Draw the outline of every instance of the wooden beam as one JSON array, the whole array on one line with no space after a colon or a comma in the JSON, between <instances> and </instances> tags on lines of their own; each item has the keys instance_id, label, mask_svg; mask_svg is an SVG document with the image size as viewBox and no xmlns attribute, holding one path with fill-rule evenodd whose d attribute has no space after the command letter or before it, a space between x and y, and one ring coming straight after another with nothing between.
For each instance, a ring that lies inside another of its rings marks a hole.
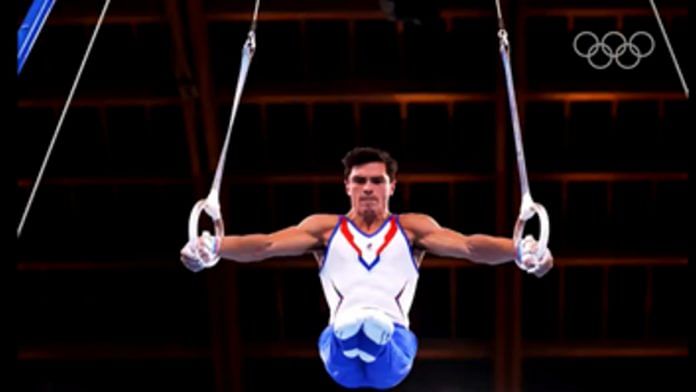
<instances>
[{"instance_id":1,"label":"wooden beam","mask_svg":"<svg viewBox=\"0 0 696 392\"><path fill-rule=\"evenodd\" d=\"M43 180L43 185L66 186L76 186L150 185L156 186L171 185L192 185L192 180L188 178L140 177L57 177ZM306 173L304 174L280 175L240 175L234 174L225 176L223 182L227 184L265 184L269 185L284 184L335 184L339 187L343 180L342 175L318 174ZM411 183L444 183L481 182L494 181L493 175L473 173L404 173L398 175L399 182L404 184ZM19 178L16 184L21 188L28 188L32 183L33 179Z\"/></svg>"},{"instance_id":2,"label":"wooden beam","mask_svg":"<svg viewBox=\"0 0 696 392\"><path fill-rule=\"evenodd\" d=\"M155 360L160 361L164 359L178 360L183 359L207 359L211 356L209 350L204 347L187 346L174 344L146 345L131 345L102 343L76 344L61 343L55 344L19 346L17 352L17 359L21 361L50 361L54 360L65 361L120 360Z\"/></svg>"},{"instance_id":3,"label":"wooden beam","mask_svg":"<svg viewBox=\"0 0 696 392\"><path fill-rule=\"evenodd\" d=\"M53 261L38 260L34 261L19 261L17 264L17 271L26 272L44 272L67 271L110 271L162 269L184 268L181 264L177 263L173 260L167 261L162 260L154 261L149 260L145 261L133 261L129 260L115 261Z\"/></svg>"},{"instance_id":4,"label":"wooden beam","mask_svg":"<svg viewBox=\"0 0 696 392\"><path fill-rule=\"evenodd\" d=\"M359 91L341 90L312 92L302 88L296 90L284 92L269 92L251 91L241 100L245 103L264 104L303 103L309 104L332 103L366 103L370 104L381 103L409 104L416 103L442 103L465 102L493 102L495 98L493 93L480 93L476 92L466 93L442 92L428 92L406 93L395 91ZM220 102L231 103L233 99L232 91L226 91L220 94Z\"/></svg>"},{"instance_id":5,"label":"wooden beam","mask_svg":"<svg viewBox=\"0 0 696 392\"><path fill-rule=\"evenodd\" d=\"M140 10L120 10L107 14L103 20L103 24L113 25L122 24L129 25L136 24L140 25L145 24L152 24L167 23L167 17L157 10ZM96 10L88 10L81 9L74 10L69 13L63 12L59 12L47 19L46 24L50 26L69 26L84 25L89 26L95 24L98 17ZM123 4L129 2L120 2ZM166 1L169 3L174 1Z\"/></svg>"},{"instance_id":6,"label":"wooden beam","mask_svg":"<svg viewBox=\"0 0 696 392\"><path fill-rule=\"evenodd\" d=\"M495 148L494 152L495 160L495 192L496 196L495 205L495 234L501 235L509 230L510 212L511 200L519 200L519 186L509 186L517 182L515 173L509 170L509 159L512 154L508 154L508 146L510 123L508 99L503 67L498 66L496 74L495 93ZM511 314L511 306L514 305L511 285L514 271L505 267L495 269L495 304L493 372L493 391L498 392L509 392L509 377L512 337L510 332ZM509 10L508 1L503 0L501 6L503 14L507 14L504 10ZM509 15L503 17L509 20Z\"/></svg>"},{"instance_id":7,"label":"wooden beam","mask_svg":"<svg viewBox=\"0 0 696 392\"><path fill-rule=\"evenodd\" d=\"M21 361L71 361L100 360L184 360L197 359L206 360L210 358L210 351L204 347L186 346L170 344L154 345L130 345L102 343L98 344L63 344L30 345L17 347L17 359ZM659 357L678 358L689 356L688 342L641 341L592 341L572 343L541 342L523 342L523 355L525 359L554 358L638 358ZM492 358L492 343L485 341L470 341L455 339L424 339L419 342L418 360L463 360ZM244 356L249 358L266 359L312 359L318 356L316 345L313 341L289 341L281 342L245 343L244 348Z\"/></svg>"},{"instance_id":8,"label":"wooden beam","mask_svg":"<svg viewBox=\"0 0 696 392\"><path fill-rule=\"evenodd\" d=\"M309 104L326 103L389 103L402 104L425 103L439 103L448 104L460 102L495 102L495 93L479 92L455 92L425 91L410 93L395 91L388 86L375 90L363 90L359 88L346 88L339 86L335 88L312 89L305 86L297 86L265 91L256 89L246 92L242 98L242 103L265 104L301 103ZM616 92L592 91L590 92L531 92L518 94L518 100L523 101L601 102L657 100L661 102L666 100L675 101L685 100L683 93L664 91L642 92ZM159 106L176 105L180 103L180 97L154 96L147 91L133 92L102 92L97 96L86 96L76 97L70 105L82 107L141 106ZM64 99L59 97L37 97L19 99L16 106L23 108L61 107L64 103ZM233 92L230 88L221 88L215 99L222 104L231 104L233 100Z\"/></svg>"},{"instance_id":9,"label":"wooden beam","mask_svg":"<svg viewBox=\"0 0 696 392\"><path fill-rule=\"evenodd\" d=\"M605 18L646 16L653 17L654 13L646 1L644 7L569 7L561 7L557 6L545 7L530 7L522 10L521 15L525 17L533 16L556 17L568 17ZM667 17L682 16L688 16L688 7L660 7L660 14Z\"/></svg>"},{"instance_id":10,"label":"wooden beam","mask_svg":"<svg viewBox=\"0 0 696 392\"><path fill-rule=\"evenodd\" d=\"M237 285L236 264L226 263L218 268L217 274L209 274L207 280L211 318L211 331L216 390L220 392L240 392L242 388L242 369L241 344L237 298ZM186 0L186 13L188 17L188 26L198 90L198 95L203 126L207 156L207 173L215 172L221 150L220 129L217 122L217 108L210 61L208 27L202 2L198 0ZM226 203L223 202L222 209L226 209Z\"/></svg>"},{"instance_id":11,"label":"wooden beam","mask_svg":"<svg viewBox=\"0 0 696 392\"><path fill-rule=\"evenodd\" d=\"M377 2L372 2L372 7L369 9L357 9L353 7L345 9L319 9L324 7L320 6L314 9L306 7L302 10L260 10L258 19L260 23L267 22L290 21L356 21L377 20L388 21L384 12L376 6ZM225 10L220 8L216 8L206 12L207 19L212 22L249 22L251 13L249 11L231 10ZM439 12L440 17L446 20L472 18L493 17L494 13L490 10L476 9L473 8L469 9L444 9Z\"/></svg>"},{"instance_id":12,"label":"wooden beam","mask_svg":"<svg viewBox=\"0 0 696 392\"><path fill-rule=\"evenodd\" d=\"M278 6L273 3L263 4L259 14L259 22L282 21L332 20L344 21L365 20L388 20L375 1L359 2L339 2L334 1L304 2L294 5L280 2ZM653 16L652 10L647 7L566 7L558 6L530 7L520 12L523 17L537 16L550 17L583 17L587 18ZM167 23L167 18L156 8L143 9L141 3L133 2L137 7L121 8L105 17L104 24L142 24ZM96 19L96 10L80 8L71 8L63 10L59 8L47 21L47 25L92 25ZM248 22L252 16L250 7L243 8L234 4L211 7L205 10L205 20L212 22ZM492 9L470 8L452 8L440 9L439 16L446 21L469 18L494 17L496 13ZM660 7L660 14L667 18L679 16L688 16L688 7ZM165 0L166 6L177 0ZM129 2L124 2L125 6L129 6Z\"/></svg>"},{"instance_id":13,"label":"wooden beam","mask_svg":"<svg viewBox=\"0 0 696 392\"><path fill-rule=\"evenodd\" d=\"M588 256L584 257L580 256L555 257L554 262L556 267L588 267L611 266L683 266L685 267L689 265L688 257L670 256L628 256L624 255L622 256Z\"/></svg>"},{"instance_id":14,"label":"wooden beam","mask_svg":"<svg viewBox=\"0 0 696 392\"><path fill-rule=\"evenodd\" d=\"M78 261L20 260L17 264L17 271L36 272L74 270L122 270L183 268L177 260L124 261ZM575 267L628 266L636 266L687 267L689 263L687 256L620 256L555 256L554 261L555 268ZM296 257L276 258L254 263L238 263L238 267L242 269L268 269L275 270L316 269L318 265L314 258L310 256L300 256ZM488 266L461 259L445 258L427 255L422 264L421 268L425 270L436 269L492 268Z\"/></svg>"},{"instance_id":15,"label":"wooden beam","mask_svg":"<svg viewBox=\"0 0 696 392\"><path fill-rule=\"evenodd\" d=\"M217 109L215 99L215 92L210 64L209 43L207 28L207 24L204 18L204 11L201 2L197 0L188 0L186 11L188 15L190 39L192 45L195 62L196 75L203 125L208 156L208 169L214 173L218 161L221 148L221 143L218 137L220 133L217 122Z\"/></svg>"},{"instance_id":16,"label":"wooden beam","mask_svg":"<svg viewBox=\"0 0 696 392\"><path fill-rule=\"evenodd\" d=\"M688 172L567 172L563 173L530 173L529 178L533 181L556 182L568 183L580 182L681 182L690 180ZM187 178L145 177L57 177L44 180L43 184L57 186L106 186L151 185L155 186L180 185L192 185L192 180ZM224 177L224 183L251 184L340 184L342 180L341 175L301 173L286 175L249 175L231 174ZM465 173L434 173L398 173L398 181L403 184L488 182L497 181L497 177L491 174ZM21 188L28 188L32 183L33 179L19 178L16 184ZM505 216L500 227L505 228Z\"/></svg>"},{"instance_id":17,"label":"wooden beam","mask_svg":"<svg viewBox=\"0 0 696 392\"><path fill-rule=\"evenodd\" d=\"M102 91L99 96L81 96L71 101L71 106L80 107L111 107L134 106L178 106L181 102L180 97L170 96L154 96L143 90L140 95L137 91L124 94L113 93ZM37 97L17 100L17 108L61 108L65 103L65 99L56 97Z\"/></svg>"},{"instance_id":18,"label":"wooden beam","mask_svg":"<svg viewBox=\"0 0 696 392\"><path fill-rule=\"evenodd\" d=\"M55 177L53 178L48 178L42 181L42 185L73 187L98 186L140 186L144 185L161 186L188 186L194 184L190 178L156 177ZM17 187L24 189L29 188L33 183L34 179L24 178L17 179Z\"/></svg>"},{"instance_id":19,"label":"wooden beam","mask_svg":"<svg viewBox=\"0 0 696 392\"><path fill-rule=\"evenodd\" d=\"M490 358L492 351L492 346L491 342L468 341L453 339L425 339L419 341L419 347L416 360L454 360L485 359ZM285 341L283 342L259 342L247 343L244 348L246 357L260 359L289 359L300 358L307 359L318 358L318 350L314 342L298 341Z\"/></svg>"},{"instance_id":20,"label":"wooden beam","mask_svg":"<svg viewBox=\"0 0 696 392\"><path fill-rule=\"evenodd\" d=\"M169 22L171 39L174 52L174 74L176 76L181 103L184 125L189 156L190 166L197 194L203 195L204 188L201 167L201 158L199 152L197 133L196 108L195 102L198 97L198 89L194 82L190 64L179 3L178 1L167 1L165 4L167 18Z\"/></svg>"},{"instance_id":21,"label":"wooden beam","mask_svg":"<svg viewBox=\"0 0 696 392\"><path fill-rule=\"evenodd\" d=\"M536 181L561 182L626 182L649 181L654 182L677 181L688 181L689 177L688 172L566 172L562 173L531 173L530 179Z\"/></svg>"},{"instance_id":22,"label":"wooden beam","mask_svg":"<svg viewBox=\"0 0 696 392\"><path fill-rule=\"evenodd\" d=\"M621 342L597 342L559 343L525 343L523 349L523 354L525 358L596 358L629 357L641 358L652 357L687 357L689 354L688 342L649 342L642 340L641 341Z\"/></svg>"},{"instance_id":23,"label":"wooden beam","mask_svg":"<svg viewBox=\"0 0 696 392\"><path fill-rule=\"evenodd\" d=\"M668 91L651 91L629 92L586 91L582 92L570 91L555 92L529 92L519 95L520 99L527 101L569 101L578 102L583 101L587 102L594 101L634 101L657 100L687 100L682 92Z\"/></svg>"}]
</instances>

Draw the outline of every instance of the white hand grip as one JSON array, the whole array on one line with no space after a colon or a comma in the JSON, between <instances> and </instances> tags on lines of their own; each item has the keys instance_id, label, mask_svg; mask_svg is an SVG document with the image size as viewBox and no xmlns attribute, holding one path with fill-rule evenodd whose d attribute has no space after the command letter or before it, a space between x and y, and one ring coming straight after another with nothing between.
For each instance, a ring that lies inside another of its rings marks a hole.
<instances>
[{"instance_id":1,"label":"white hand grip","mask_svg":"<svg viewBox=\"0 0 696 392\"><path fill-rule=\"evenodd\" d=\"M190 214L189 221L189 241L195 240L199 237L198 230L198 226L200 214L205 210L208 215L212 218L215 229L215 236L220 239L224 237L224 224L221 215L219 211L219 207L210 203L210 199L200 199L194 206ZM218 256L213 260L208 262L204 261L199 255L198 260L207 268L214 266L219 261L220 257Z\"/></svg>"},{"instance_id":2,"label":"white hand grip","mask_svg":"<svg viewBox=\"0 0 696 392\"><path fill-rule=\"evenodd\" d=\"M538 260L541 260L547 249L550 226L547 212L543 205L535 202L529 197L524 197L523 201L517 221L514 228L513 239L515 245L517 246L523 235L526 222L528 220L535 215L538 215L540 223L540 232L537 244L538 245L536 254Z\"/></svg>"}]
</instances>

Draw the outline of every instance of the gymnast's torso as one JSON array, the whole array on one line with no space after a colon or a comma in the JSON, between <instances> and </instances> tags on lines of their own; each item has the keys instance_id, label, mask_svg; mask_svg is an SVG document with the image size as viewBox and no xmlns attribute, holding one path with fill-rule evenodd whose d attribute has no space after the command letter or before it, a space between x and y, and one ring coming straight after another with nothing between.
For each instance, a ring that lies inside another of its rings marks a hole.
<instances>
[{"instance_id":1,"label":"gymnast's torso","mask_svg":"<svg viewBox=\"0 0 696 392\"><path fill-rule=\"evenodd\" d=\"M409 324L408 316L418 282L418 268L423 252L418 250L414 251L407 232L401 225L398 215L391 215L373 232L364 232L346 216L335 216L335 225L323 236L324 250L314 253L320 264L319 274L325 296L330 309L330 324L340 312L357 307L380 309L395 322L408 328Z\"/></svg>"}]
</instances>

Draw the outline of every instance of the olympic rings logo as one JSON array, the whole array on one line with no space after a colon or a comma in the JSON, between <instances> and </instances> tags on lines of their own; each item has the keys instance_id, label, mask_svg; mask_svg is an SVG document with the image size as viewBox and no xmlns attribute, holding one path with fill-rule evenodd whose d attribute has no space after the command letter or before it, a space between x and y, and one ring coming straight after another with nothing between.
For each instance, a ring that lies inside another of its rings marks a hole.
<instances>
[{"instance_id":1,"label":"olympic rings logo","mask_svg":"<svg viewBox=\"0 0 696 392\"><path fill-rule=\"evenodd\" d=\"M643 58L650 55L655 50L655 42L652 36L648 33L644 31L636 31L627 41L625 36L620 31L611 31L606 33L600 40L597 35L589 31L582 31L573 39L573 47L577 55L587 59L589 64L594 68L598 70L602 70L607 68L615 61L618 66L623 69L628 70L635 69ZM647 50L641 50L637 42L646 40L642 38L647 38L648 43ZM590 45L580 43L581 39L583 42L590 41ZM611 45L616 45L614 50ZM606 61L601 59L606 57Z\"/></svg>"}]
</instances>

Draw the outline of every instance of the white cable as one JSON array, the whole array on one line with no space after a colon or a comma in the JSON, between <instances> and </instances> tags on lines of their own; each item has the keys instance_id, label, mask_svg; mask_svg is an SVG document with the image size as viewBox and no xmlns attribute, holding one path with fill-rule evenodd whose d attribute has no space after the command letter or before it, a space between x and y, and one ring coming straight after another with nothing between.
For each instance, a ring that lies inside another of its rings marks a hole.
<instances>
[{"instance_id":1,"label":"white cable","mask_svg":"<svg viewBox=\"0 0 696 392\"><path fill-rule=\"evenodd\" d=\"M675 67L679 77L687 99L689 98L689 90L680 68L679 64L677 60L666 31L663 25L657 8L653 0L650 0L650 3L656 18L659 26L664 38L672 59L673 63Z\"/></svg>"},{"instance_id":2,"label":"white cable","mask_svg":"<svg viewBox=\"0 0 696 392\"><path fill-rule=\"evenodd\" d=\"M74 80L69 94L64 106L52 138L47 152L45 156L36 180L34 183L32 190L17 230L17 237L20 237L25 222L30 208L41 180L59 132L61 128L69 106L71 102L82 73L98 33L111 0L106 0L91 38L86 51L84 55L77 74Z\"/></svg>"}]
</instances>

